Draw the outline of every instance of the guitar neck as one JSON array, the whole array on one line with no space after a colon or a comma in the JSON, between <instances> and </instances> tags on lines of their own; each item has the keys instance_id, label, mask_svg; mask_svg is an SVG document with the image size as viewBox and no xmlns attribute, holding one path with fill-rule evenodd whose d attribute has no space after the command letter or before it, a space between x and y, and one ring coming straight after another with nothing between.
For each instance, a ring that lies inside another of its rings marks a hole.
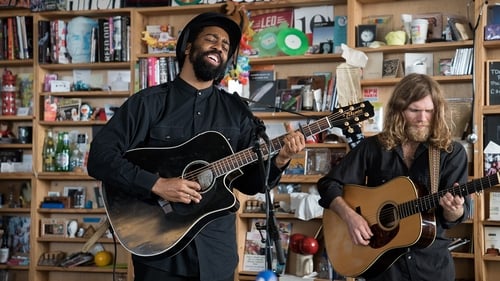
<instances>
[{"instance_id":1,"label":"guitar neck","mask_svg":"<svg viewBox=\"0 0 500 281\"><path fill-rule=\"evenodd\" d=\"M373 106L367 101L365 101L360 103L340 108L333 113L316 121L308 125L300 126L299 130L306 138L314 135L333 127L349 128L352 122L356 124L373 116L374 115ZM252 147L251 147L214 162L210 165L215 177L218 177L257 161L259 157ZM261 143L259 148L261 151L264 158L275 155L277 153L283 148L285 135L275 138L270 141L270 147L268 147L266 143Z\"/></svg>"},{"instance_id":2,"label":"guitar neck","mask_svg":"<svg viewBox=\"0 0 500 281\"><path fill-rule=\"evenodd\" d=\"M459 186L453 187L436 192L436 193L420 197L416 199L409 201L403 203L398 206L398 211L400 218L408 217L414 214L423 212L429 210L438 206L440 198L449 192L453 195L467 196L473 193L481 192L485 189L492 187L500 183L499 172L492 175L488 176L478 179L473 180L465 184Z\"/></svg>"}]
</instances>

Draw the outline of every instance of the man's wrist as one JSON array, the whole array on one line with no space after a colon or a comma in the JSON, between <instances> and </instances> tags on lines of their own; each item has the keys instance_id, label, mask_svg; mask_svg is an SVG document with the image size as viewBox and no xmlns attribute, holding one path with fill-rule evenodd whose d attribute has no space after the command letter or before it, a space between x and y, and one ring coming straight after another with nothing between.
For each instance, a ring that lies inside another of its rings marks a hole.
<instances>
[{"instance_id":1,"label":"man's wrist","mask_svg":"<svg viewBox=\"0 0 500 281\"><path fill-rule=\"evenodd\" d=\"M278 155L279 156L275 157L275 165L279 168L281 168L287 165L290 160L289 158L285 158L281 157Z\"/></svg>"}]
</instances>

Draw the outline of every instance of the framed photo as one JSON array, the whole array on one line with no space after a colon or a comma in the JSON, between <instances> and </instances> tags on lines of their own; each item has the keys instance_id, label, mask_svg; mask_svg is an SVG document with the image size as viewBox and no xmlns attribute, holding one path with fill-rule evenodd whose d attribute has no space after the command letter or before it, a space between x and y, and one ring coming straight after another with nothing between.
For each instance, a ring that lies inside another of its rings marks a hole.
<instances>
[{"instance_id":1,"label":"framed photo","mask_svg":"<svg viewBox=\"0 0 500 281\"><path fill-rule=\"evenodd\" d=\"M71 201L70 207L73 208L85 208L85 200L86 192L85 187L64 187L64 196L66 196L70 198L70 203Z\"/></svg>"},{"instance_id":2,"label":"framed photo","mask_svg":"<svg viewBox=\"0 0 500 281\"><path fill-rule=\"evenodd\" d=\"M327 41L329 42L324 42L320 43L320 50L319 50L321 54L333 53L333 41Z\"/></svg>"},{"instance_id":3,"label":"framed photo","mask_svg":"<svg viewBox=\"0 0 500 281\"><path fill-rule=\"evenodd\" d=\"M394 78L398 76L398 72L401 71L400 66L401 64L399 59L387 59L383 61L382 76L383 77Z\"/></svg>"},{"instance_id":4,"label":"framed photo","mask_svg":"<svg viewBox=\"0 0 500 281\"><path fill-rule=\"evenodd\" d=\"M42 218L41 221L41 231L40 235L42 236L49 237L66 237L67 235L67 220L62 218Z\"/></svg>"}]
</instances>

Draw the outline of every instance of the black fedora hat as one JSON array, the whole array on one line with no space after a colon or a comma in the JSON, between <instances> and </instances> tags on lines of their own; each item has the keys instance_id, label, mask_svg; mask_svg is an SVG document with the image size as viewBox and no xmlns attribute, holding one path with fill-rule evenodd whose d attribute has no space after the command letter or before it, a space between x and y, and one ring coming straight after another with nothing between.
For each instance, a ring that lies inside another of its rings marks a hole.
<instances>
[{"instance_id":1,"label":"black fedora hat","mask_svg":"<svg viewBox=\"0 0 500 281\"><path fill-rule=\"evenodd\" d=\"M230 61L238 47L239 46L242 34L240 26L236 22L225 15L225 14L213 12L207 12L198 15L189 21L182 31L177 41L176 50L176 55L179 66L179 68L182 68L185 57L184 51L188 42L192 42L198 34L201 29L208 26L216 26L225 30L229 36L230 44L230 48L228 56L228 61Z\"/></svg>"}]
</instances>

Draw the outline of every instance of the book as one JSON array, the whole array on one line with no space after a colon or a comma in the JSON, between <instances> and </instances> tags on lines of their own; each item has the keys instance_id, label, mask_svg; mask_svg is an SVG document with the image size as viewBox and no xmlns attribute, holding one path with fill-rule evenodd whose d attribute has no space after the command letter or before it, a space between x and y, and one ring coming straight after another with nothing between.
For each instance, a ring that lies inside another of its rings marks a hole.
<instances>
[{"instance_id":1,"label":"book","mask_svg":"<svg viewBox=\"0 0 500 281\"><path fill-rule=\"evenodd\" d=\"M347 43L347 16L335 16L334 31L334 36L333 34L334 40L334 53L341 53L341 45Z\"/></svg>"},{"instance_id":2,"label":"book","mask_svg":"<svg viewBox=\"0 0 500 281\"><path fill-rule=\"evenodd\" d=\"M23 256L27 256L30 252L30 241L31 219L29 216L10 216L6 217L4 216L2 220L7 220L8 223L7 226L9 238L9 244L11 251L11 256L19 255Z\"/></svg>"},{"instance_id":3,"label":"book","mask_svg":"<svg viewBox=\"0 0 500 281\"><path fill-rule=\"evenodd\" d=\"M168 53L175 52L175 44L170 42L174 42L175 39L171 33L172 27L167 24L146 25L145 31L147 31L151 41L145 41L156 44L148 44L147 49L149 54Z\"/></svg>"},{"instance_id":4,"label":"book","mask_svg":"<svg viewBox=\"0 0 500 281\"><path fill-rule=\"evenodd\" d=\"M98 33L98 56L99 62L110 62L112 61L111 52L111 43L110 39L111 35L109 23L109 19L107 18L98 19L99 30Z\"/></svg>"},{"instance_id":5,"label":"book","mask_svg":"<svg viewBox=\"0 0 500 281\"><path fill-rule=\"evenodd\" d=\"M51 35L52 55L51 61L54 63L65 64L69 63L67 51L66 46L66 37L67 31L66 26L66 22L62 20L51 20L51 27L50 31Z\"/></svg>"},{"instance_id":6,"label":"book","mask_svg":"<svg viewBox=\"0 0 500 281\"><path fill-rule=\"evenodd\" d=\"M333 53L334 49L333 43L334 41L334 22L322 22L318 23L315 23L313 27L312 38L313 38L312 43L312 53L317 53L322 54Z\"/></svg>"},{"instance_id":7,"label":"book","mask_svg":"<svg viewBox=\"0 0 500 281\"><path fill-rule=\"evenodd\" d=\"M380 102L372 102L372 104L374 108L374 116L363 122L363 130L364 132L377 133L382 131L383 125L384 114L383 109L383 104Z\"/></svg>"},{"instance_id":8,"label":"book","mask_svg":"<svg viewBox=\"0 0 500 281\"><path fill-rule=\"evenodd\" d=\"M265 269L265 262L266 258L265 254L265 250L266 245L262 238L267 239L266 228L266 219L251 219L251 225L250 230L246 234L244 255L243 258L243 270L257 272L261 271ZM292 223L285 221L278 221L276 226L279 233L279 239L286 259L288 254L289 242L292 230ZM272 268L278 268L276 256L275 247L273 247L273 257Z\"/></svg>"},{"instance_id":9,"label":"book","mask_svg":"<svg viewBox=\"0 0 500 281\"><path fill-rule=\"evenodd\" d=\"M271 11L273 12L266 11L252 10L250 16L250 21L252 21L252 29L254 32L258 32L266 28L271 27L279 26L284 23L289 27L293 24L293 8L283 8L281 9Z\"/></svg>"},{"instance_id":10,"label":"book","mask_svg":"<svg viewBox=\"0 0 500 281\"><path fill-rule=\"evenodd\" d=\"M70 120L75 121L79 121L80 119L80 110L81 102L82 102L81 98L61 98L58 103L57 106L57 111L56 120L61 121Z\"/></svg>"},{"instance_id":11,"label":"book","mask_svg":"<svg viewBox=\"0 0 500 281\"><path fill-rule=\"evenodd\" d=\"M249 71L249 92L250 90L249 99L250 99L256 102L249 105L252 111L274 111L274 107L276 99L276 84L274 66L262 66L260 67L254 68Z\"/></svg>"},{"instance_id":12,"label":"book","mask_svg":"<svg viewBox=\"0 0 500 281\"><path fill-rule=\"evenodd\" d=\"M112 34L113 40L112 39L113 45L113 60L111 61L120 62L122 61L122 46L123 40L122 35L122 16L114 16L112 17L113 21L113 30Z\"/></svg>"},{"instance_id":13,"label":"book","mask_svg":"<svg viewBox=\"0 0 500 281\"><path fill-rule=\"evenodd\" d=\"M362 71L363 79L378 79L382 78L383 74L383 52L371 52L366 54L368 58L367 64L365 66Z\"/></svg>"},{"instance_id":14,"label":"book","mask_svg":"<svg viewBox=\"0 0 500 281\"><path fill-rule=\"evenodd\" d=\"M315 6L295 8L293 11L293 16L294 20L293 27L301 31L306 34L311 42L312 37L313 29L314 24L321 22L334 22L334 5L323 5L321 6Z\"/></svg>"},{"instance_id":15,"label":"book","mask_svg":"<svg viewBox=\"0 0 500 281\"><path fill-rule=\"evenodd\" d=\"M446 15L447 22L452 34L452 39L456 41L467 40L469 40L473 38L473 32L469 22L468 21L464 16L454 15Z\"/></svg>"},{"instance_id":16,"label":"book","mask_svg":"<svg viewBox=\"0 0 500 281\"><path fill-rule=\"evenodd\" d=\"M382 77L393 78L397 77L402 76L402 70L401 61L398 59L384 59L383 63L382 72Z\"/></svg>"}]
</instances>

